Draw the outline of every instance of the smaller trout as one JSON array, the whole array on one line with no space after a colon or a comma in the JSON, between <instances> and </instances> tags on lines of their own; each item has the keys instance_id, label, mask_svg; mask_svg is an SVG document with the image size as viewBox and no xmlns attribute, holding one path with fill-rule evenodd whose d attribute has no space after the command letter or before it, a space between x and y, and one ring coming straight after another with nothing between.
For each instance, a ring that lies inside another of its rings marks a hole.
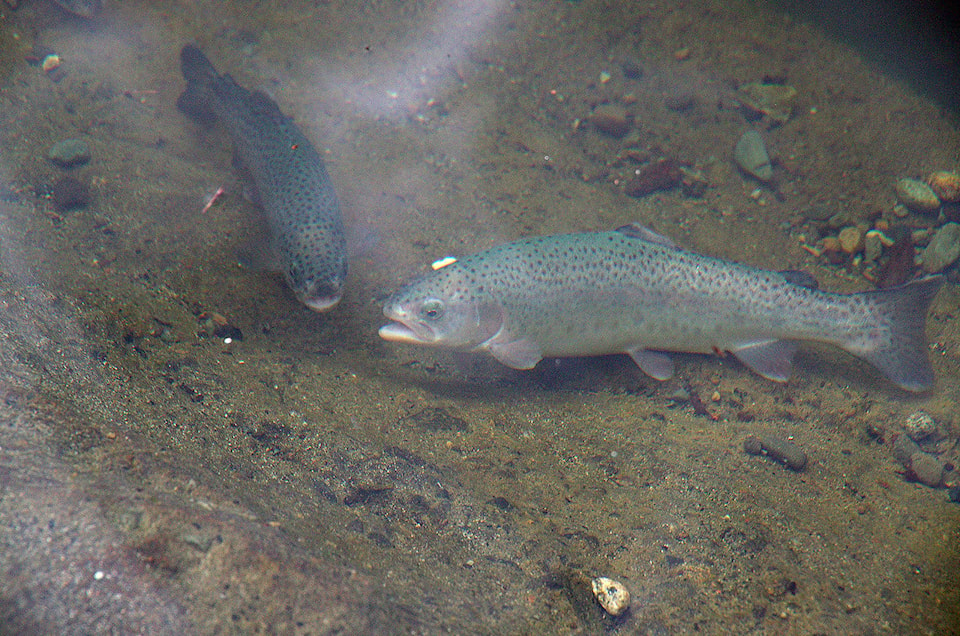
<instances>
[{"instance_id":1,"label":"smaller trout","mask_svg":"<svg viewBox=\"0 0 960 636\"><path fill-rule=\"evenodd\" d=\"M201 123L209 125L218 119L235 143L237 156L253 178L258 201L263 209L271 232L272 243L288 283L300 301L312 309L322 312L333 308L340 300L347 271L346 244L339 203L322 159L306 137L266 94L241 87L228 75L220 75L197 46L187 45L181 51L181 68L188 85L177 103L179 109Z\"/></svg>"},{"instance_id":2,"label":"smaller trout","mask_svg":"<svg viewBox=\"0 0 960 636\"><path fill-rule=\"evenodd\" d=\"M924 331L927 309L944 281L940 276L925 277L896 288L853 294L821 292L795 272L772 272L684 251L662 236L634 224L615 231L538 237L505 244L456 261L399 290L384 306L384 315L393 321L378 331L385 340L487 352L513 369L531 369L544 357L585 356L627 352L644 372L661 381L673 376L674 364L665 352L716 353L730 352L756 373L775 381L787 381L798 341L817 341L835 345L875 366L895 384L909 391L929 390L935 378L927 355Z\"/></svg>"}]
</instances>

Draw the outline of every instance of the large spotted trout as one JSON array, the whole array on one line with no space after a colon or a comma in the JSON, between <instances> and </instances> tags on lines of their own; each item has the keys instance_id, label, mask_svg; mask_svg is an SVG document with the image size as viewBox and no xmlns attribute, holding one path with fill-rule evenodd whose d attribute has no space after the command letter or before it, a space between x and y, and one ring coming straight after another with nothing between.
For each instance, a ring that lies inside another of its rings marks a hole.
<instances>
[{"instance_id":1,"label":"large spotted trout","mask_svg":"<svg viewBox=\"0 0 960 636\"><path fill-rule=\"evenodd\" d=\"M815 341L833 344L875 366L894 383L909 391L928 391L935 378L928 358L924 329L928 307L944 281L938 276L925 277L896 288L850 294L822 292L792 272L773 272L691 253L649 230L632 224L616 231L545 236L508 243L456 261L399 290L385 305L384 314L393 321L379 330L385 340L487 352L511 368L532 369L542 358L627 353L646 374L663 381L673 375L674 365L667 352L730 353L760 375L778 381L787 381L798 341Z\"/></svg>"},{"instance_id":2,"label":"large spotted trout","mask_svg":"<svg viewBox=\"0 0 960 636\"><path fill-rule=\"evenodd\" d=\"M346 244L338 199L321 157L306 137L266 94L241 87L228 75L220 75L197 46L187 45L181 51L181 67L188 86L177 102L179 109L207 126L218 120L228 132L236 148L236 155L253 178L257 200L263 209L270 229L272 246L288 283L300 301L316 311L327 311L339 302L347 269Z\"/></svg>"}]
</instances>

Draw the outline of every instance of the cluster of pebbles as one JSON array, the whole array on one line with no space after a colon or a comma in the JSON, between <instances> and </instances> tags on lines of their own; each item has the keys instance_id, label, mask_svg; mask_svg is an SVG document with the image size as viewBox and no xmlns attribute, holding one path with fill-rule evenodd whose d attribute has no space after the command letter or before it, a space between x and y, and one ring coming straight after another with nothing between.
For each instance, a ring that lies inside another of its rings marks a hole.
<instances>
[{"instance_id":1,"label":"cluster of pebbles","mask_svg":"<svg viewBox=\"0 0 960 636\"><path fill-rule=\"evenodd\" d=\"M896 192L899 205L893 210L899 215L905 215L907 211L936 216L939 227L931 233L929 243L920 256L921 264L924 270L929 273L941 272L955 263L960 257L960 220L960 175L954 172L938 171L932 173L923 181L906 178L897 181Z\"/></svg>"},{"instance_id":2,"label":"cluster of pebbles","mask_svg":"<svg viewBox=\"0 0 960 636\"><path fill-rule=\"evenodd\" d=\"M960 259L960 175L955 171L937 170L922 178L901 178L891 183L891 205L874 219L861 219L842 212L829 218L809 218L816 235L808 244L808 234L800 239L803 248L833 265L846 268L883 287L901 284L914 277L918 268L930 274L952 270ZM700 198L711 184L688 164L650 149L639 148L640 136L629 106L637 99L629 93L616 100L595 104L583 120L574 119L575 130L585 123L598 132L621 141L624 149L618 158L626 169L614 181L627 195L640 198L656 192L678 188L685 197ZM769 131L788 122L796 111L797 90L775 78L764 78L738 87L733 98L745 120ZM733 148L732 159L743 175L759 184L754 195L764 186L779 192L774 165L760 130L751 128L742 134ZM681 113L689 111L696 101L691 95L667 97L663 104L670 110ZM643 72L626 63L623 67L624 79L639 79ZM610 73L601 73L600 84L611 81Z\"/></svg>"},{"instance_id":3,"label":"cluster of pebbles","mask_svg":"<svg viewBox=\"0 0 960 636\"><path fill-rule=\"evenodd\" d=\"M944 459L955 445L955 440L944 434L934 418L925 411L916 411L908 416L902 425L903 431L893 443L893 455L903 467L907 477L924 485L933 488L945 487L950 489L950 498L955 501L960 500L960 476L953 462Z\"/></svg>"},{"instance_id":4,"label":"cluster of pebbles","mask_svg":"<svg viewBox=\"0 0 960 636\"><path fill-rule=\"evenodd\" d=\"M896 202L888 214L884 214L873 223L837 223L836 232L823 237L814 245L804 245L805 249L817 256L822 256L834 264L846 264L860 271L868 280L877 281L882 256L886 255L900 242L907 243L913 258L905 264L912 269L918 265L928 274L943 272L960 259L960 173L936 170L924 179L900 178L895 185ZM927 227L902 233L896 238L890 231L898 219L906 217L912 213L925 218ZM922 247L914 254L914 245Z\"/></svg>"},{"instance_id":5,"label":"cluster of pebbles","mask_svg":"<svg viewBox=\"0 0 960 636\"><path fill-rule=\"evenodd\" d=\"M899 204L911 211L928 214L934 214L940 211L944 204L956 203L960 202L960 177L957 173L946 171L936 171L927 176L924 181L908 178L901 178L896 185L896 193ZM895 212L900 216L907 216L903 210L895 208Z\"/></svg>"}]
</instances>

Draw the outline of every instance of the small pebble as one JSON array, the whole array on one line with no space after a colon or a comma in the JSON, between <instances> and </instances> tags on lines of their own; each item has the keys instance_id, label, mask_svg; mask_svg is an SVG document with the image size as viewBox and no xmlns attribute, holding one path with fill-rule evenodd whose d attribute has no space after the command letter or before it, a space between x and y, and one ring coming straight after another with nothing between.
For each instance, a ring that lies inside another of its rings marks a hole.
<instances>
[{"instance_id":1,"label":"small pebble","mask_svg":"<svg viewBox=\"0 0 960 636\"><path fill-rule=\"evenodd\" d=\"M864 261L868 263L876 261L882 255L883 249L883 241L882 234L875 229L866 233L864 240Z\"/></svg>"},{"instance_id":2,"label":"small pebble","mask_svg":"<svg viewBox=\"0 0 960 636\"><path fill-rule=\"evenodd\" d=\"M838 237L828 236L822 240L821 244L821 248L824 253L829 253L838 252L842 251L840 243Z\"/></svg>"},{"instance_id":3,"label":"small pebble","mask_svg":"<svg viewBox=\"0 0 960 636\"><path fill-rule=\"evenodd\" d=\"M841 249L848 254L853 254L858 252L864 247L864 235L858 227L849 226L842 229L839 233L838 237Z\"/></svg>"},{"instance_id":4,"label":"small pebble","mask_svg":"<svg viewBox=\"0 0 960 636\"><path fill-rule=\"evenodd\" d=\"M906 207L916 212L935 212L940 208L941 202L931 187L925 183L913 179L905 178L897 181L896 188L896 195L898 200Z\"/></svg>"},{"instance_id":5,"label":"small pebble","mask_svg":"<svg viewBox=\"0 0 960 636\"><path fill-rule=\"evenodd\" d=\"M589 121L600 131L617 138L622 138L630 131L631 126L626 109L616 104L605 103L595 107L589 117Z\"/></svg>"},{"instance_id":6,"label":"small pebble","mask_svg":"<svg viewBox=\"0 0 960 636\"><path fill-rule=\"evenodd\" d=\"M754 83L743 84L736 93L744 106L757 113L768 116L773 121L782 125L792 117L794 103L798 94L794 87L782 84Z\"/></svg>"},{"instance_id":7,"label":"small pebble","mask_svg":"<svg viewBox=\"0 0 960 636\"><path fill-rule=\"evenodd\" d=\"M798 446L792 442L770 435L759 437L751 435L744 442L744 449L748 454L755 455L765 454L795 471L801 471L807 463L807 457L804 451Z\"/></svg>"},{"instance_id":8,"label":"small pebble","mask_svg":"<svg viewBox=\"0 0 960 636\"><path fill-rule=\"evenodd\" d=\"M83 139L68 139L56 143L49 150L47 156L54 163L63 168L68 168L84 164L90 160L91 156L90 150L88 145Z\"/></svg>"},{"instance_id":9,"label":"small pebble","mask_svg":"<svg viewBox=\"0 0 960 636\"><path fill-rule=\"evenodd\" d=\"M910 467L919 482L929 487L936 488L942 485L944 467L940 460L936 457L927 453L921 452L914 455L911 459Z\"/></svg>"},{"instance_id":10,"label":"small pebble","mask_svg":"<svg viewBox=\"0 0 960 636\"><path fill-rule=\"evenodd\" d=\"M665 106L670 110L681 113L691 110L696 104L696 98L694 94L690 93L681 93L672 95L666 97L664 101Z\"/></svg>"},{"instance_id":11,"label":"small pebble","mask_svg":"<svg viewBox=\"0 0 960 636\"><path fill-rule=\"evenodd\" d=\"M926 182L941 201L951 203L960 201L960 176L956 173L944 171L937 171L928 176Z\"/></svg>"},{"instance_id":12,"label":"small pebble","mask_svg":"<svg viewBox=\"0 0 960 636\"><path fill-rule=\"evenodd\" d=\"M670 189L679 185L683 176L680 169L675 162L669 159L661 159L636 169L633 177L624 183L624 192L628 195L634 197L641 197L656 191Z\"/></svg>"},{"instance_id":13,"label":"small pebble","mask_svg":"<svg viewBox=\"0 0 960 636\"><path fill-rule=\"evenodd\" d=\"M626 587L621 583L615 580L605 577L597 577L592 580L592 588L597 600L606 612L613 616L618 616L628 609L630 602L630 594Z\"/></svg>"},{"instance_id":14,"label":"small pebble","mask_svg":"<svg viewBox=\"0 0 960 636\"><path fill-rule=\"evenodd\" d=\"M923 452L916 443L906 435L899 435L896 439L893 445L893 450L894 458L902 465L906 468L910 467L913 456Z\"/></svg>"},{"instance_id":15,"label":"small pebble","mask_svg":"<svg viewBox=\"0 0 960 636\"><path fill-rule=\"evenodd\" d=\"M209 337L214 337L242 341L243 337L242 331L237 327L230 324L227 318L220 314L215 312L203 312L198 317L198 328L197 335L202 338Z\"/></svg>"},{"instance_id":16,"label":"small pebble","mask_svg":"<svg viewBox=\"0 0 960 636\"><path fill-rule=\"evenodd\" d=\"M680 168L681 174L681 180L680 185L682 194L687 197L694 198L700 198L704 196L709 185L709 183L705 177L698 172L681 166Z\"/></svg>"},{"instance_id":17,"label":"small pebble","mask_svg":"<svg viewBox=\"0 0 960 636\"><path fill-rule=\"evenodd\" d=\"M939 228L922 253L923 269L929 273L939 273L954 263L960 256L960 224L951 222L946 224Z\"/></svg>"},{"instance_id":18,"label":"small pebble","mask_svg":"<svg viewBox=\"0 0 960 636\"><path fill-rule=\"evenodd\" d=\"M877 284L879 288L887 288L902 284L912 279L917 268L916 263L916 251L912 234L908 229L902 226L895 226L890 233L892 244L886 250L888 257L885 263L881 266L877 278Z\"/></svg>"},{"instance_id":19,"label":"small pebble","mask_svg":"<svg viewBox=\"0 0 960 636\"><path fill-rule=\"evenodd\" d=\"M762 181L766 182L771 180L773 176L773 171L764 142L760 134L754 130L750 130L741 137L734 150L734 160L742 170Z\"/></svg>"},{"instance_id":20,"label":"small pebble","mask_svg":"<svg viewBox=\"0 0 960 636\"><path fill-rule=\"evenodd\" d=\"M60 56L56 52L48 55L42 60L41 67L43 71L48 73L60 67L62 63Z\"/></svg>"},{"instance_id":21,"label":"small pebble","mask_svg":"<svg viewBox=\"0 0 960 636\"><path fill-rule=\"evenodd\" d=\"M935 420L927 413L923 411L916 411L908 416L903 425L904 430L911 439L917 442L921 441L931 435L936 431L937 427Z\"/></svg>"},{"instance_id":22,"label":"small pebble","mask_svg":"<svg viewBox=\"0 0 960 636\"><path fill-rule=\"evenodd\" d=\"M960 484L958 484L953 486L949 489L948 494L949 501L956 503L960 503Z\"/></svg>"},{"instance_id":23,"label":"small pebble","mask_svg":"<svg viewBox=\"0 0 960 636\"><path fill-rule=\"evenodd\" d=\"M893 448L894 457L905 468L910 470L917 481L927 486L935 488L942 485L945 468L942 462L935 456L921 450L919 446L906 435L899 435L894 443Z\"/></svg>"}]
</instances>

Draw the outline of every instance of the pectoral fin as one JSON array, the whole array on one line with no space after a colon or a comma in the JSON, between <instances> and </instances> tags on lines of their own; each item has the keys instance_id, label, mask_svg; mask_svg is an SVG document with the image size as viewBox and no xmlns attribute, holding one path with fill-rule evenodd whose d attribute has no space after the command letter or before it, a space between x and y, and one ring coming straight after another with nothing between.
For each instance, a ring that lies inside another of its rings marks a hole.
<instances>
[{"instance_id":1,"label":"pectoral fin","mask_svg":"<svg viewBox=\"0 0 960 636\"><path fill-rule=\"evenodd\" d=\"M516 369L533 369L543 357L540 347L534 342L526 338L521 339L504 342L491 341L485 347L498 361L507 366Z\"/></svg>"},{"instance_id":2,"label":"pectoral fin","mask_svg":"<svg viewBox=\"0 0 960 636\"><path fill-rule=\"evenodd\" d=\"M665 353L643 349L632 349L627 351L630 356L642 371L655 379L662 381L669 379L674 375L674 364L672 359Z\"/></svg>"},{"instance_id":3,"label":"pectoral fin","mask_svg":"<svg viewBox=\"0 0 960 636\"><path fill-rule=\"evenodd\" d=\"M791 373L792 361L797 348L797 342L789 340L769 340L751 343L730 350L745 365L760 375L769 379L782 382L787 381Z\"/></svg>"}]
</instances>

